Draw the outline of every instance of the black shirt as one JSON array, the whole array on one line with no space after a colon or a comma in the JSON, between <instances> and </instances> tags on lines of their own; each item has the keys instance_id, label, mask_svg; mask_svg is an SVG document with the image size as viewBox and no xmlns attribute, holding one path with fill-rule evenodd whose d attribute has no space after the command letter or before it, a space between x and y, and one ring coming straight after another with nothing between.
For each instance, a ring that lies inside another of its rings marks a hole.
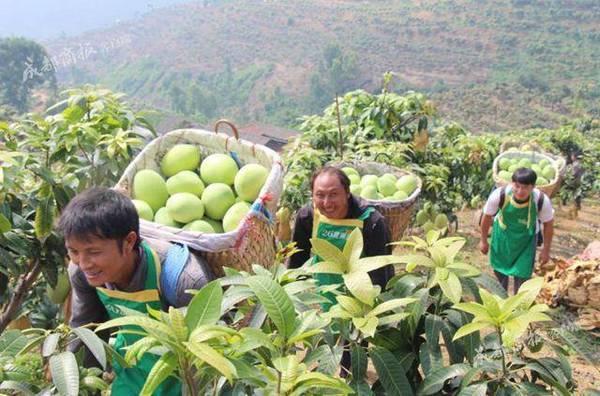
<instances>
[{"instance_id":1,"label":"black shirt","mask_svg":"<svg viewBox=\"0 0 600 396\"><path fill-rule=\"evenodd\" d=\"M370 215L364 222L362 232L364 243L363 257L368 257L391 254L391 248L387 245L390 241L390 236L384 218L379 212L375 210ZM313 208L311 202L298 211L294 226L292 241L297 242L297 248L302 250L291 257L289 263L289 268L299 268L311 257L311 247L310 238L312 237L313 219ZM386 284L394 276L394 269L392 265L388 265L379 269L369 272L369 274L374 284L379 285L384 289ZM368 206L353 195L351 195L348 201L349 206L346 219L355 219L359 217Z\"/></svg>"}]
</instances>

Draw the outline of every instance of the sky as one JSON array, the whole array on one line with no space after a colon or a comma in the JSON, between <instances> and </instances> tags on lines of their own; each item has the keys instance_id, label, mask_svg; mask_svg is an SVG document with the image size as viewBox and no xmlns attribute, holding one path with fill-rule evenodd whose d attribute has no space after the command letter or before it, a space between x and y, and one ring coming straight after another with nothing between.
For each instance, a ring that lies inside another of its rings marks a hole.
<instances>
[{"instance_id":1,"label":"sky","mask_svg":"<svg viewBox=\"0 0 600 396\"><path fill-rule=\"evenodd\" d=\"M0 0L0 37L19 36L37 40L49 40L65 36L72 36L86 31L110 26L118 22L138 17L155 9L180 3L192 2L188 0L59 0Z\"/></svg>"}]
</instances>

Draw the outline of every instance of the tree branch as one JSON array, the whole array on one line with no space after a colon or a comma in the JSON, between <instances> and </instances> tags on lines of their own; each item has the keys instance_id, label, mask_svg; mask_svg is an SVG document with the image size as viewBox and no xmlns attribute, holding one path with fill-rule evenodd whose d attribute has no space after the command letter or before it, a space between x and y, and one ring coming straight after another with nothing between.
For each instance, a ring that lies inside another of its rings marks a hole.
<instances>
[{"instance_id":1,"label":"tree branch","mask_svg":"<svg viewBox=\"0 0 600 396\"><path fill-rule=\"evenodd\" d=\"M37 279L41 271L41 264L39 259L33 259L30 263L30 267L28 272L20 276L12 297L8 303L4 307L0 316L0 333L2 333L13 319L15 314L34 283Z\"/></svg>"}]
</instances>

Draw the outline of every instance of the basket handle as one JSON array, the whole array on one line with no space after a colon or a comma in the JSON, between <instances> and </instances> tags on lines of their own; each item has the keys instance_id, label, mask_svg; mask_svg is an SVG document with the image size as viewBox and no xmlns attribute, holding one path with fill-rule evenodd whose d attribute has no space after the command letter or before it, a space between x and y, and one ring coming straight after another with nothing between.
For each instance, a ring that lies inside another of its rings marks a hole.
<instances>
[{"instance_id":1,"label":"basket handle","mask_svg":"<svg viewBox=\"0 0 600 396\"><path fill-rule=\"evenodd\" d=\"M219 126L223 124L224 124L228 125L233 132L234 136L237 139L235 140L239 139L239 133L237 127L230 121L226 119L221 119L217 121L216 120L214 127L215 134L216 133L218 133Z\"/></svg>"}]
</instances>

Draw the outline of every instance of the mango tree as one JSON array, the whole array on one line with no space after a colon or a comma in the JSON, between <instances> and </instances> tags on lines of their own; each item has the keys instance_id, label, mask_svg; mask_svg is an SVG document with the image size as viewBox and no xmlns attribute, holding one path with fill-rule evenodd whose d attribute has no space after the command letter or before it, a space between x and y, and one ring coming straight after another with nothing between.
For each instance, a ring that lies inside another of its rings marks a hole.
<instances>
[{"instance_id":1,"label":"mango tree","mask_svg":"<svg viewBox=\"0 0 600 396\"><path fill-rule=\"evenodd\" d=\"M48 110L46 117L34 114L12 123L0 122L0 259L3 263L0 278L2 311L0 315L0 333L13 320L23 302L31 294L40 272L51 287L56 287L59 272L65 269L66 257L62 239L53 231L53 222L62 209L75 194L90 186L100 185L109 186L114 183L135 152L142 144L142 139L153 135L147 123L141 115L134 112L122 99L122 95L113 93L107 90L87 86L82 89L70 90L63 93L66 98Z\"/></svg>"}]
</instances>

